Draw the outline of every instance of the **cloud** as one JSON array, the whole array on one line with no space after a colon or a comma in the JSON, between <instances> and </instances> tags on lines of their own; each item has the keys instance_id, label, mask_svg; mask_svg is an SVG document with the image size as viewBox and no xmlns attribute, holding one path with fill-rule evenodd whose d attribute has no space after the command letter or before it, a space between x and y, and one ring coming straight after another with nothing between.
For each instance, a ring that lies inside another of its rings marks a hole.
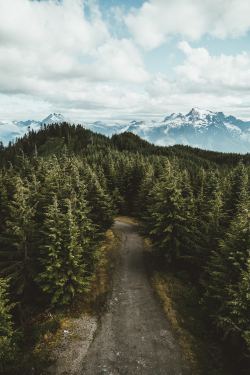
<instances>
[{"instance_id":1,"label":"cloud","mask_svg":"<svg viewBox=\"0 0 250 375\"><path fill-rule=\"evenodd\" d=\"M113 92L112 86L120 82L133 85L149 80L149 76L145 69L139 50L131 40L125 38L119 39L111 35L108 25L103 19L96 2L92 0L65 0L61 1L53 0L44 1L14 0L10 1L0 0L0 90L1 94L32 96L41 100L56 103L60 99L63 106L66 100L79 102L79 98L92 97L90 90L96 92L98 88L102 90L98 95L99 101L103 95L103 105L107 101L104 87Z\"/></svg>"},{"instance_id":2,"label":"cloud","mask_svg":"<svg viewBox=\"0 0 250 375\"><path fill-rule=\"evenodd\" d=\"M250 2L245 0L174 0L148 0L138 9L134 9L125 16L125 21L129 29L137 43L146 49L152 49L157 47L164 43L171 36L178 35L186 39L193 40L198 40L203 36L208 34L218 38L234 37L238 37L247 33L250 28Z\"/></svg>"},{"instance_id":3,"label":"cloud","mask_svg":"<svg viewBox=\"0 0 250 375\"><path fill-rule=\"evenodd\" d=\"M61 2L54 0L42 1L42 2L26 0L12 0L11 2L4 0L0 0L1 17L0 30L0 38L1 44L6 42L14 47L22 45L27 48L31 47L45 51L53 52L53 50L72 52L79 52L79 47L82 53L90 52L93 48L99 45L109 37L109 32L99 13L95 11L95 7L89 7L92 19L88 20L85 14L86 7L87 2L80 0L65 0Z\"/></svg>"},{"instance_id":4,"label":"cloud","mask_svg":"<svg viewBox=\"0 0 250 375\"><path fill-rule=\"evenodd\" d=\"M113 18L100 12L97 0L10 0L0 0L0 90L1 120L30 118L41 119L49 112L61 112L68 117L81 120L86 119L144 117L162 117L164 113L184 110L194 106L199 106L221 110L228 108L229 113L249 114L250 92L250 54L245 52L235 55L222 55L214 56L205 48L193 48L189 39L198 39L207 33L220 37L243 35L248 30L249 24L248 14L249 2L240 0L236 1L194 0L152 0L145 2L140 8L131 10L124 16L125 8L113 8ZM149 73L144 65L148 55L142 48L156 48L174 34L180 34L184 40L177 46L183 54L183 61L167 70L165 74ZM129 28L133 37L129 37L124 29L124 21Z\"/></svg>"},{"instance_id":5,"label":"cloud","mask_svg":"<svg viewBox=\"0 0 250 375\"><path fill-rule=\"evenodd\" d=\"M124 81L128 82L141 83L146 81L149 79L149 75L145 70L143 61L139 52L131 41L126 39L112 39L97 49L96 56L97 60L95 66L95 70L98 75L98 79L108 77L112 77L112 79Z\"/></svg>"},{"instance_id":6,"label":"cloud","mask_svg":"<svg viewBox=\"0 0 250 375\"><path fill-rule=\"evenodd\" d=\"M149 97L153 97L159 108L165 108L171 111L188 109L195 106L216 110L223 110L230 114L234 114L249 118L250 88L250 53L243 52L236 55L211 55L207 49L203 48L192 48L188 42L184 41L179 43L179 49L184 53L184 60L174 68L175 72L174 79L162 74L157 74L154 79L147 84L147 90Z\"/></svg>"},{"instance_id":7,"label":"cloud","mask_svg":"<svg viewBox=\"0 0 250 375\"><path fill-rule=\"evenodd\" d=\"M218 56L211 56L206 48L192 48L188 43L183 41L179 45L180 50L184 53L186 58L182 64L175 68L179 80L190 85L190 89L199 92L209 92L214 93L218 92L224 95L231 93L232 94L243 93L247 91L250 93L250 54L245 52L235 55L228 55L222 54Z\"/></svg>"}]
</instances>

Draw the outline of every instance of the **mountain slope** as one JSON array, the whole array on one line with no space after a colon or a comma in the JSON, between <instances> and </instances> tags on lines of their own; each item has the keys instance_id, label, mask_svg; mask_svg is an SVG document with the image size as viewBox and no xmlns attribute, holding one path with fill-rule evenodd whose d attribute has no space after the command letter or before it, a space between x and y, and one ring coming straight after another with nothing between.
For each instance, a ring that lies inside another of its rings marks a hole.
<instances>
[{"instance_id":1,"label":"mountain slope","mask_svg":"<svg viewBox=\"0 0 250 375\"><path fill-rule=\"evenodd\" d=\"M26 156L31 156L35 153L40 156L46 156L55 154L60 155L65 152L65 149L78 155L88 155L97 151L105 150L109 149L133 153L140 153L146 156L161 155L171 159L176 157L183 162L183 167L197 163L206 169L212 163L215 165L236 165L240 160L246 164L250 164L250 154L242 155L235 153L222 153L213 151L209 151L182 145L166 146L168 147L159 146L149 143L138 136L130 132L126 132L119 134L114 134L111 138L91 131L80 125L76 126L65 122L60 124L50 124L45 127L41 127L38 131L31 130L27 136L21 137L14 143L9 146L4 148L0 148L0 165L7 166L10 162L15 163L21 150Z\"/></svg>"},{"instance_id":2,"label":"mountain slope","mask_svg":"<svg viewBox=\"0 0 250 375\"><path fill-rule=\"evenodd\" d=\"M14 141L17 138L21 137L30 130L37 130L39 129L41 125L46 125L56 123L61 123L65 121L66 121L63 115L54 113L48 116L42 120L41 121L31 120L21 121L1 122L0 120L0 141L4 143L2 144L6 144L10 141Z\"/></svg>"},{"instance_id":3,"label":"mountain slope","mask_svg":"<svg viewBox=\"0 0 250 375\"><path fill-rule=\"evenodd\" d=\"M46 125L56 123L61 123L66 121L65 117L62 115L57 113L53 113L51 114L41 121L41 124L45 124Z\"/></svg>"},{"instance_id":4,"label":"mountain slope","mask_svg":"<svg viewBox=\"0 0 250 375\"><path fill-rule=\"evenodd\" d=\"M227 117L221 112L215 113L215 112L192 109L188 114L184 115L180 113L176 114L174 113L167 117L161 122L152 122L148 123L135 121L130 124L128 131L132 132L149 141L158 145L169 145L180 144L218 151L229 152L238 152L242 153L249 152L250 148L250 122L244 122L232 116Z\"/></svg>"},{"instance_id":5,"label":"mountain slope","mask_svg":"<svg viewBox=\"0 0 250 375\"><path fill-rule=\"evenodd\" d=\"M186 145L214 151L229 152L246 153L250 151L250 121L245 122L233 116L227 116L222 112L215 112L194 108L186 114L178 113L173 113L167 116L161 121L138 121L134 120L127 123L122 122L110 123L100 121L92 122L81 122L82 126L94 132L109 136L126 132L131 132L137 135L151 143L162 146L178 144ZM13 140L23 135L30 129L36 130L42 125L46 125L54 123L61 123L67 120L60 114L53 113L41 121L35 121L31 120L18 122L14 121L8 124L0 122L0 139L6 144L9 140Z\"/></svg>"}]
</instances>

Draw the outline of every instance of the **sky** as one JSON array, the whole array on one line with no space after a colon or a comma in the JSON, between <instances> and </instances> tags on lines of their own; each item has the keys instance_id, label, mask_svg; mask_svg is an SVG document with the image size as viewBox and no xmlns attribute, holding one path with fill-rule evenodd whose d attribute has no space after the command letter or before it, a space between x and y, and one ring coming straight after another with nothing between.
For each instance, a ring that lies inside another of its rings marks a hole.
<instances>
[{"instance_id":1,"label":"sky","mask_svg":"<svg viewBox=\"0 0 250 375\"><path fill-rule=\"evenodd\" d=\"M62 0L0 0L0 121L32 119L40 120L52 112L62 113L66 118L82 121L97 120L160 119L173 112L187 113L193 106L231 114L243 119L250 119L250 1L246 0Z\"/></svg>"}]
</instances>

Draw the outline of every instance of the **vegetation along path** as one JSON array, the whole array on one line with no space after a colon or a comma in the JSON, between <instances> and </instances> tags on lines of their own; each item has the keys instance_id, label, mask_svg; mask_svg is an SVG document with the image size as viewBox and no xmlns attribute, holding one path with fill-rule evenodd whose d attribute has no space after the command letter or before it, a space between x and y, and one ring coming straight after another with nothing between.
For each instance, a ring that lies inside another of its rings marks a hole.
<instances>
[{"instance_id":1,"label":"vegetation along path","mask_svg":"<svg viewBox=\"0 0 250 375\"><path fill-rule=\"evenodd\" d=\"M182 361L179 347L172 333L169 325L149 283L143 261L143 239L138 235L136 225L119 218L115 223L114 229L121 238L120 255L114 278L112 295L109 301L107 310L103 317L95 338L89 350L82 369L82 374L97 375L101 374L116 375L130 374L171 375L179 375L189 373Z\"/></svg>"}]
</instances>

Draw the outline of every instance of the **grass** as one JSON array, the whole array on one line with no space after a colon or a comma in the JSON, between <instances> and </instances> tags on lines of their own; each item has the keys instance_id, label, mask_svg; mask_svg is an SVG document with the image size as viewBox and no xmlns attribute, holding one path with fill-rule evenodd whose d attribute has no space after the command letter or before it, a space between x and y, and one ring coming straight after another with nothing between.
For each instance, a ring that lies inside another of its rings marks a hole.
<instances>
[{"instance_id":1,"label":"grass","mask_svg":"<svg viewBox=\"0 0 250 375\"><path fill-rule=\"evenodd\" d=\"M177 276L171 273L153 272L151 279L154 288L161 301L165 313L173 329L177 336L184 357L191 367L192 371L192 375L224 375L228 374L224 367L223 360L220 348L210 335L202 317L201 309L197 292L191 285L185 282Z\"/></svg>"}]
</instances>

